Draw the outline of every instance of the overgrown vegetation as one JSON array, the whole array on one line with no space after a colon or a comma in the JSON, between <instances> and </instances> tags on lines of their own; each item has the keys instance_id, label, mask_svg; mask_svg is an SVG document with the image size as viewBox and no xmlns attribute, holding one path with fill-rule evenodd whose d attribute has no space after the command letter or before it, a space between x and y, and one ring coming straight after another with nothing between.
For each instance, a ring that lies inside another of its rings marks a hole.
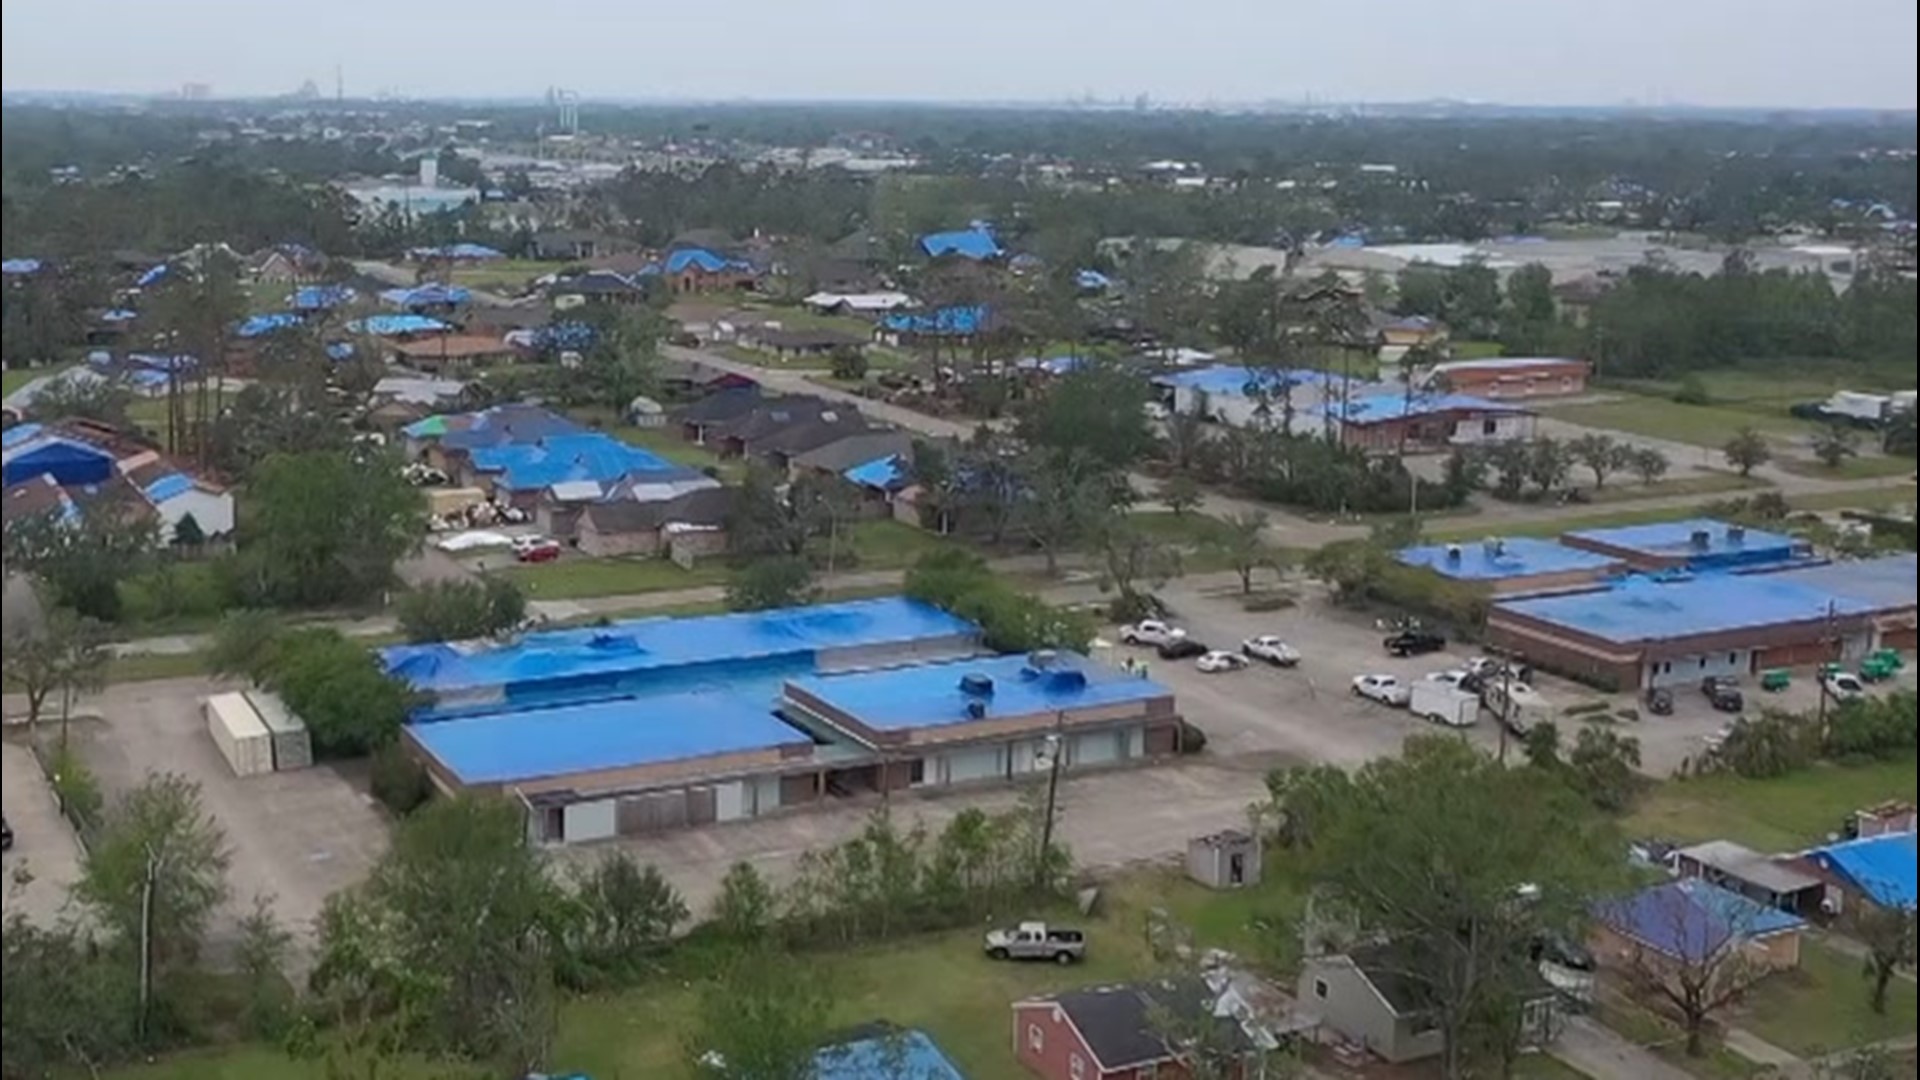
<instances>
[{"instance_id":1,"label":"overgrown vegetation","mask_svg":"<svg viewBox=\"0 0 1920 1080\"><path fill-rule=\"evenodd\" d=\"M906 575L905 594L981 625L986 645L998 651L1016 653L1048 648L1083 650L1094 637L1094 626L1084 615L1054 607L996 577L979 556L956 548L924 555Z\"/></svg>"}]
</instances>

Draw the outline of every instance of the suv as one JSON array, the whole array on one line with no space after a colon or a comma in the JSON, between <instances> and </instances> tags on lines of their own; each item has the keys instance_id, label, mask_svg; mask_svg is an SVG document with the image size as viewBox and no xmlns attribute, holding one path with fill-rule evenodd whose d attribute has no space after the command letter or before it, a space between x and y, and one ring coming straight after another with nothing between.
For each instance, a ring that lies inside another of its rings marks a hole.
<instances>
[{"instance_id":1,"label":"suv","mask_svg":"<svg viewBox=\"0 0 1920 1080\"><path fill-rule=\"evenodd\" d=\"M1710 676L1702 680L1701 688L1712 707L1718 711L1737 713L1744 709L1744 697L1733 679L1723 676Z\"/></svg>"},{"instance_id":2,"label":"suv","mask_svg":"<svg viewBox=\"0 0 1920 1080\"><path fill-rule=\"evenodd\" d=\"M1405 629L1389 636L1383 640L1383 646L1389 654L1399 658L1440 651L1446 647L1446 640L1442 635L1429 631L1417 629Z\"/></svg>"}]
</instances>

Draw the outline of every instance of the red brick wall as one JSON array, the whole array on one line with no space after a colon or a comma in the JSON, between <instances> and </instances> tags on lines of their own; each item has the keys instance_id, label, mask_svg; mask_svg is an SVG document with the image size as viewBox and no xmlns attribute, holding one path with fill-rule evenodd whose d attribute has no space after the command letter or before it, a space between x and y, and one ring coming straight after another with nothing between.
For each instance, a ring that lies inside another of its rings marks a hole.
<instances>
[{"instance_id":1,"label":"red brick wall","mask_svg":"<svg viewBox=\"0 0 1920 1080\"><path fill-rule=\"evenodd\" d=\"M1062 1011L1048 1002L1016 1006L1014 1010L1015 1057L1031 1072L1048 1080L1075 1080L1073 1062L1076 1056L1082 1062L1079 1080L1101 1080L1105 1077L1120 1077L1122 1073L1103 1073L1094 1058ZM1038 1029L1037 1049L1033 1029Z\"/></svg>"}]
</instances>

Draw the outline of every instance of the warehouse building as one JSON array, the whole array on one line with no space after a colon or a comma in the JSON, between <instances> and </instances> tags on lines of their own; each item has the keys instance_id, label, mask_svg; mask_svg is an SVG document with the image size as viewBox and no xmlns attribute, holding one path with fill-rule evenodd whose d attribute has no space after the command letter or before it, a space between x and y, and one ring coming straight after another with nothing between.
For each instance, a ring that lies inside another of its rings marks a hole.
<instances>
[{"instance_id":1,"label":"warehouse building","mask_svg":"<svg viewBox=\"0 0 1920 1080\"><path fill-rule=\"evenodd\" d=\"M1584 360L1564 358L1498 357L1441 362L1429 369L1422 381L1426 387L1437 391L1503 400L1529 398L1573 396L1585 393L1591 365Z\"/></svg>"},{"instance_id":2,"label":"warehouse building","mask_svg":"<svg viewBox=\"0 0 1920 1080\"><path fill-rule=\"evenodd\" d=\"M412 716L417 723L465 715L647 695L757 687L770 699L786 677L968 655L980 650L978 627L919 601L894 597L696 618L651 618L528 634L507 645L486 641L394 646L380 651L384 667L426 699Z\"/></svg>"},{"instance_id":3,"label":"warehouse building","mask_svg":"<svg viewBox=\"0 0 1920 1080\"><path fill-rule=\"evenodd\" d=\"M1698 518L1565 533L1561 539L1565 545L1620 560L1638 571L1697 570L1749 570L1784 567L1812 558L1811 545L1793 536L1748 528L1739 524L1704 518Z\"/></svg>"},{"instance_id":4,"label":"warehouse building","mask_svg":"<svg viewBox=\"0 0 1920 1080\"><path fill-rule=\"evenodd\" d=\"M1477 544L1447 544L1412 547L1396 552L1396 560L1404 565L1425 568L1452 581L1483 586L1496 595L1514 595L1589 587L1624 571L1627 565L1618 559L1540 539L1491 537Z\"/></svg>"},{"instance_id":5,"label":"warehouse building","mask_svg":"<svg viewBox=\"0 0 1920 1080\"><path fill-rule=\"evenodd\" d=\"M1533 664L1605 686L1628 688L1697 684L1707 676L1744 676L1766 669L1857 658L1878 647L1911 648L1915 615L1915 559L1911 554L1765 573L1728 573L1628 578L1613 587L1571 594L1509 599L1496 603L1488 617L1488 636L1494 645L1517 652Z\"/></svg>"},{"instance_id":6,"label":"warehouse building","mask_svg":"<svg viewBox=\"0 0 1920 1080\"><path fill-rule=\"evenodd\" d=\"M542 843L574 842L744 819L831 800L918 787L1002 780L1051 768L1057 747L1062 769L1114 765L1175 752L1181 727L1170 690L1072 654L954 659L978 648L972 625L901 599L712 618L657 620L639 630L652 645L649 665L602 672L573 667L483 700L457 696L480 679L459 675L455 699L438 699L404 730L403 741L443 792L490 791L519 799L528 811L529 836ZM554 657L552 634L549 639L533 656ZM722 660L711 655L729 641L736 651ZM825 643L821 629L838 625L840 635ZM777 650L768 638L787 638Z\"/></svg>"}]
</instances>

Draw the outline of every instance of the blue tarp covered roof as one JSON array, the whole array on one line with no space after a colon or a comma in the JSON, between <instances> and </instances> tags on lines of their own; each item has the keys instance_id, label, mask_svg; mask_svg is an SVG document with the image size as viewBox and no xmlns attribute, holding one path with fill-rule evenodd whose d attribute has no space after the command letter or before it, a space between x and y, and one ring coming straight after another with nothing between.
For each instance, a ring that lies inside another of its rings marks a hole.
<instances>
[{"instance_id":1,"label":"blue tarp covered roof","mask_svg":"<svg viewBox=\"0 0 1920 1080\"><path fill-rule=\"evenodd\" d=\"M1515 537L1500 539L1497 544L1443 544L1409 547L1396 553L1396 559L1404 565L1426 567L1443 576L1461 580L1492 580L1576 571L1600 571L1618 565L1617 559L1565 546L1549 540Z\"/></svg>"},{"instance_id":2,"label":"blue tarp covered roof","mask_svg":"<svg viewBox=\"0 0 1920 1080\"><path fill-rule=\"evenodd\" d=\"M375 314L350 324L350 329L378 336L394 336L407 334L443 332L450 329L449 325L439 320L415 314Z\"/></svg>"},{"instance_id":3,"label":"blue tarp covered roof","mask_svg":"<svg viewBox=\"0 0 1920 1080\"><path fill-rule=\"evenodd\" d=\"M193 481L186 476L178 473L170 473L151 482L142 489L147 498L155 503L161 503L193 489Z\"/></svg>"},{"instance_id":4,"label":"blue tarp covered roof","mask_svg":"<svg viewBox=\"0 0 1920 1080\"><path fill-rule=\"evenodd\" d=\"M1870 614L1882 607L1794 581L1792 574L1716 574L1666 582L1642 576L1628 577L1614 587L1592 592L1501 601L1495 608L1606 641L1623 644L1670 640L1789 623L1812 623L1829 617L1848 618Z\"/></svg>"},{"instance_id":5,"label":"blue tarp covered roof","mask_svg":"<svg viewBox=\"0 0 1920 1080\"><path fill-rule=\"evenodd\" d=\"M471 302L471 291L463 287L436 283L431 283L411 288L399 288L384 290L380 295L382 300L394 306L406 308L459 305Z\"/></svg>"},{"instance_id":6,"label":"blue tarp covered roof","mask_svg":"<svg viewBox=\"0 0 1920 1080\"><path fill-rule=\"evenodd\" d=\"M990 231L980 228L968 229L928 234L920 239L920 246L928 256L936 258L948 255L954 255L973 260L985 260L994 258L1002 254L1002 250Z\"/></svg>"},{"instance_id":7,"label":"blue tarp covered roof","mask_svg":"<svg viewBox=\"0 0 1920 1080\"><path fill-rule=\"evenodd\" d=\"M1171 697L1172 691L1158 683L1068 652L1059 652L1046 670L1035 669L1025 655L990 657L793 679L791 685L876 732L939 726L974 720L970 707L983 709L986 718L1009 718L1081 708L1101 707ZM972 675L990 680L992 691L983 697L964 689L962 680Z\"/></svg>"},{"instance_id":8,"label":"blue tarp covered roof","mask_svg":"<svg viewBox=\"0 0 1920 1080\"><path fill-rule=\"evenodd\" d=\"M1082 269L1076 272L1075 278L1076 286L1082 290L1093 291L1104 290L1112 286L1112 282L1108 275L1093 269Z\"/></svg>"},{"instance_id":9,"label":"blue tarp covered roof","mask_svg":"<svg viewBox=\"0 0 1920 1080\"><path fill-rule=\"evenodd\" d=\"M143 288L148 287L157 283L166 276L169 271L169 265L164 263L155 266L144 272L136 281L136 286Z\"/></svg>"},{"instance_id":10,"label":"blue tarp covered roof","mask_svg":"<svg viewBox=\"0 0 1920 1080\"><path fill-rule=\"evenodd\" d=\"M239 323L235 329L236 335L245 340L296 327L302 323L299 315L289 312L253 314Z\"/></svg>"},{"instance_id":11,"label":"blue tarp covered roof","mask_svg":"<svg viewBox=\"0 0 1920 1080\"><path fill-rule=\"evenodd\" d=\"M916 1029L884 1036L864 1039L823 1049L815 1058L814 1080L966 1080L957 1068L927 1035Z\"/></svg>"},{"instance_id":12,"label":"blue tarp covered roof","mask_svg":"<svg viewBox=\"0 0 1920 1080\"><path fill-rule=\"evenodd\" d=\"M30 422L17 425L0 432L0 448L10 449L32 438L44 429L42 424Z\"/></svg>"},{"instance_id":13,"label":"blue tarp covered roof","mask_svg":"<svg viewBox=\"0 0 1920 1080\"><path fill-rule=\"evenodd\" d=\"M466 242L432 247L417 247L409 250L409 255L417 259L428 258L441 258L461 260L488 260L505 258L504 253L484 245Z\"/></svg>"},{"instance_id":14,"label":"blue tarp covered roof","mask_svg":"<svg viewBox=\"0 0 1920 1080\"><path fill-rule=\"evenodd\" d=\"M1916 834L1909 832L1889 834L1830 845L1813 851L1810 856L1817 864L1843 877L1880 906L1892 908L1912 908L1916 906Z\"/></svg>"},{"instance_id":15,"label":"blue tarp covered roof","mask_svg":"<svg viewBox=\"0 0 1920 1080\"><path fill-rule=\"evenodd\" d=\"M887 315L881 323L889 331L927 336L968 336L979 332L986 326L988 309L982 305L943 307L931 312L897 312Z\"/></svg>"},{"instance_id":16,"label":"blue tarp covered roof","mask_svg":"<svg viewBox=\"0 0 1920 1080\"><path fill-rule=\"evenodd\" d=\"M730 269L749 269L750 265L741 261L728 259L710 250L702 248L683 248L671 252L665 259L664 268L666 273L678 274L692 268L706 273L715 273Z\"/></svg>"},{"instance_id":17,"label":"blue tarp covered roof","mask_svg":"<svg viewBox=\"0 0 1920 1080\"><path fill-rule=\"evenodd\" d=\"M410 438L441 438L445 446L456 449L467 449L511 443L531 443L551 436L583 433L588 429L543 407L518 403L495 406L475 412L431 415L404 427L401 432Z\"/></svg>"},{"instance_id":18,"label":"blue tarp covered roof","mask_svg":"<svg viewBox=\"0 0 1920 1080\"><path fill-rule=\"evenodd\" d=\"M1347 423L1369 424L1455 412L1502 414L1524 413L1530 411L1523 406L1498 402L1466 395L1450 394L1411 394L1389 389L1365 394L1357 393L1343 404L1337 400L1327 402L1324 407L1325 413Z\"/></svg>"},{"instance_id":19,"label":"blue tarp covered roof","mask_svg":"<svg viewBox=\"0 0 1920 1080\"><path fill-rule=\"evenodd\" d=\"M116 308L104 312L101 317L103 322L124 322L131 321L137 318L137 312L130 309Z\"/></svg>"},{"instance_id":20,"label":"blue tarp covered roof","mask_svg":"<svg viewBox=\"0 0 1920 1080\"><path fill-rule=\"evenodd\" d=\"M132 353L127 358L130 364L158 371L188 371L198 366L198 359L192 355L180 354L166 356L147 353Z\"/></svg>"},{"instance_id":21,"label":"blue tarp covered roof","mask_svg":"<svg viewBox=\"0 0 1920 1080\"><path fill-rule=\"evenodd\" d=\"M1626 898L1603 902L1595 907L1595 917L1621 933L1657 951L1690 964L1711 958L1732 943L1800 929L1806 924L1797 916L1757 902L1696 877L1655 885Z\"/></svg>"},{"instance_id":22,"label":"blue tarp covered roof","mask_svg":"<svg viewBox=\"0 0 1920 1080\"><path fill-rule=\"evenodd\" d=\"M15 258L0 261L0 273L11 275L28 275L37 273L45 266L41 260L30 258Z\"/></svg>"},{"instance_id":23,"label":"blue tarp covered roof","mask_svg":"<svg viewBox=\"0 0 1920 1080\"><path fill-rule=\"evenodd\" d=\"M289 305L296 310L305 311L327 310L350 302L356 295L354 289L341 285L310 285L296 289L289 297Z\"/></svg>"},{"instance_id":24,"label":"blue tarp covered roof","mask_svg":"<svg viewBox=\"0 0 1920 1080\"><path fill-rule=\"evenodd\" d=\"M41 475L46 475L62 486L99 483L108 479L114 471L114 460L111 454L97 447L42 432L39 437L10 446L0 453L4 484L10 486Z\"/></svg>"},{"instance_id":25,"label":"blue tarp covered roof","mask_svg":"<svg viewBox=\"0 0 1920 1080\"><path fill-rule=\"evenodd\" d=\"M1252 388L1276 393L1291 385L1308 385L1325 377L1323 372L1305 369L1256 368L1228 365L1215 365L1155 375L1150 381L1157 386L1194 389L1213 396L1244 396Z\"/></svg>"},{"instance_id":26,"label":"blue tarp covered roof","mask_svg":"<svg viewBox=\"0 0 1920 1080\"><path fill-rule=\"evenodd\" d=\"M842 474L845 479L856 485L880 491L896 491L911 481L911 471L905 459L899 455L890 455L846 469Z\"/></svg>"},{"instance_id":27,"label":"blue tarp covered roof","mask_svg":"<svg viewBox=\"0 0 1920 1080\"><path fill-rule=\"evenodd\" d=\"M545 437L536 443L515 443L471 449L471 457L475 470L501 474L496 482L511 491L536 490L571 481L593 481L606 485L635 473L649 474L652 479L699 476L698 470L666 461L654 453L596 432Z\"/></svg>"}]
</instances>

